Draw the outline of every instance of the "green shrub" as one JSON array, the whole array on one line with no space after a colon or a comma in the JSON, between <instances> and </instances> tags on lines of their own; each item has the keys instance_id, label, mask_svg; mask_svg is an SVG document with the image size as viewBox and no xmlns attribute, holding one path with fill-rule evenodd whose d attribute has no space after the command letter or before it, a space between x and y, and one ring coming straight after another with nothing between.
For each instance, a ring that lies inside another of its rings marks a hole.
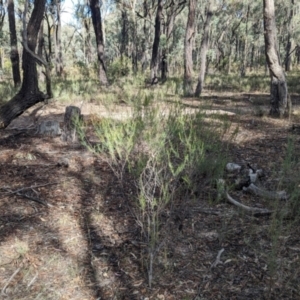
<instances>
[{"instance_id":1,"label":"green shrub","mask_svg":"<svg viewBox=\"0 0 300 300\"><path fill-rule=\"evenodd\" d=\"M108 67L107 70L107 74L110 81L112 82L121 77L124 77L129 75L131 71L131 62L129 58L125 57L121 58L118 58L113 61Z\"/></svg>"}]
</instances>

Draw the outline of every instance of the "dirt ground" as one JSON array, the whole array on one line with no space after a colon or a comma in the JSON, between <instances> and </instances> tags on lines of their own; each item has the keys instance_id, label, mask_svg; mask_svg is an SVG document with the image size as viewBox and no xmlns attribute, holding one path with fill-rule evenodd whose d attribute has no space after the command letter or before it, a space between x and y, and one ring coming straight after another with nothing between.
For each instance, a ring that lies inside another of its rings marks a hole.
<instances>
[{"instance_id":1,"label":"dirt ground","mask_svg":"<svg viewBox=\"0 0 300 300\"><path fill-rule=\"evenodd\" d=\"M188 299L300 299L300 243L299 222L286 218L279 224L274 215L255 217L224 201L214 205L208 187L199 185L199 194L197 200L176 199L174 214L165 217L167 225L161 232L163 243L155 258L152 290L148 286L146 258L148 249L141 237L140 228L133 215L131 205L133 196L130 184L121 187L107 164L102 158L89 152L79 144L66 144L58 138L35 135L33 109L14 121L7 129L0 132L0 299L140 299ZM249 164L264 169L264 176L260 183L268 190L287 189L285 185L278 182L288 149L288 140L293 139L294 153L299 154L299 134L290 130L292 122L298 120L275 120L263 115L267 110L267 95L219 94L209 94L204 97L208 116L213 113L228 113L232 128L238 128L234 140L230 142L230 156L233 162L245 166ZM63 120L65 105L54 102L38 112L38 122L45 120ZM235 191L232 196L243 203L253 207L273 209L272 201ZM93 114L108 115L104 108L94 103L82 105L82 112L87 120ZM191 112L199 108L199 101L183 99L184 107ZM126 115L130 109L120 105L115 107L115 116ZM300 165L296 163L290 175L298 177ZM299 96L295 95L292 101L297 105ZM281 206L288 206L285 201ZM215 263L219 255L219 262Z\"/></svg>"}]
</instances>

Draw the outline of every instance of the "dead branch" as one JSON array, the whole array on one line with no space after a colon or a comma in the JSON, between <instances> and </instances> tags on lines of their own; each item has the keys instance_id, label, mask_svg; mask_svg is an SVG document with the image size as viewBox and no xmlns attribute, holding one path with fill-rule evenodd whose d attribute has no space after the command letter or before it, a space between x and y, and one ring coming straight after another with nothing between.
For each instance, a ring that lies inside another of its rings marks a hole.
<instances>
[{"instance_id":1,"label":"dead branch","mask_svg":"<svg viewBox=\"0 0 300 300\"><path fill-rule=\"evenodd\" d=\"M43 205L46 206L51 206L51 205L44 201L40 199L29 195L24 193L25 194L21 193L16 193L17 195L33 201Z\"/></svg>"},{"instance_id":2,"label":"dead branch","mask_svg":"<svg viewBox=\"0 0 300 300\"><path fill-rule=\"evenodd\" d=\"M8 188L9 187L4 187L0 188L0 189L4 189L8 191L6 192L13 194L26 190L35 189L35 188L44 187L50 185L55 185L60 183L58 182L51 182L49 183L36 185L28 187L24 187L13 191Z\"/></svg>"},{"instance_id":3,"label":"dead branch","mask_svg":"<svg viewBox=\"0 0 300 300\"><path fill-rule=\"evenodd\" d=\"M18 274L21 269L21 267L19 267L12 275L7 282L3 288L2 287L1 295L6 296L7 296L5 292L6 290L6 289L15 276Z\"/></svg>"},{"instance_id":4,"label":"dead branch","mask_svg":"<svg viewBox=\"0 0 300 300\"><path fill-rule=\"evenodd\" d=\"M219 264L223 264L223 263L220 259L221 256L224 251L224 248L223 248L218 252L217 257L215 261L211 266L211 269L215 267Z\"/></svg>"},{"instance_id":5,"label":"dead branch","mask_svg":"<svg viewBox=\"0 0 300 300\"><path fill-rule=\"evenodd\" d=\"M267 209L264 209L252 207L247 206L239 202L234 199L226 192L226 199L232 204L236 206L252 213L257 216L262 215L269 215L273 213L274 212Z\"/></svg>"},{"instance_id":6,"label":"dead branch","mask_svg":"<svg viewBox=\"0 0 300 300\"><path fill-rule=\"evenodd\" d=\"M36 272L35 276L34 276L27 286L27 289L30 288L30 287L35 281L38 275L38 272Z\"/></svg>"},{"instance_id":7,"label":"dead branch","mask_svg":"<svg viewBox=\"0 0 300 300\"><path fill-rule=\"evenodd\" d=\"M287 193L284 191L278 191L272 192L274 191L268 191L258 187L252 183L247 187L243 187L243 191L249 192L255 195L256 195L270 199L277 200L287 200Z\"/></svg>"},{"instance_id":8,"label":"dead branch","mask_svg":"<svg viewBox=\"0 0 300 300\"><path fill-rule=\"evenodd\" d=\"M0 188L1 189L6 191L6 193L11 194L15 194L19 196L33 201L46 206L51 207L52 207L52 205L39 198L32 196L27 193L23 192L26 191L31 190L36 194L35 188L42 187L50 185L58 184L58 182L52 182L54 183L50 183L44 184L36 185L29 187L25 187L15 190L10 190L9 188L5 187Z\"/></svg>"}]
</instances>

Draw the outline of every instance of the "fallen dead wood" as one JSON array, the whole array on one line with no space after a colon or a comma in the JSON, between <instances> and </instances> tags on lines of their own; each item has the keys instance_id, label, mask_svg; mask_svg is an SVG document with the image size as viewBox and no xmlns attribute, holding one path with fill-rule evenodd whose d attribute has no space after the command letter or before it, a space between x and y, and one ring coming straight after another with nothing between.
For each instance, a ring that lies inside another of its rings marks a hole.
<instances>
[{"instance_id":1,"label":"fallen dead wood","mask_svg":"<svg viewBox=\"0 0 300 300\"><path fill-rule=\"evenodd\" d=\"M270 199L279 200L287 200L287 193L284 191L268 191L258 187L252 183L247 187L243 187L243 191L249 192L255 195L256 195Z\"/></svg>"},{"instance_id":2,"label":"fallen dead wood","mask_svg":"<svg viewBox=\"0 0 300 300\"><path fill-rule=\"evenodd\" d=\"M223 263L220 258L221 258L221 256L225 249L223 248L219 251L218 252L217 257L215 261L211 266L211 269L214 268L219 264L223 264Z\"/></svg>"},{"instance_id":3,"label":"fallen dead wood","mask_svg":"<svg viewBox=\"0 0 300 300\"><path fill-rule=\"evenodd\" d=\"M264 209L252 207L247 206L239 202L234 199L226 192L226 199L232 204L249 212L250 212L256 216L269 215L273 213L274 212L267 209Z\"/></svg>"},{"instance_id":4,"label":"fallen dead wood","mask_svg":"<svg viewBox=\"0 0 300 300\"><path fill-rule=\"evenodd\" d=\"M29 187L24 187L16 190L12 190L7 187L4 187L0 188L1 189L5 191L5 193L10 194L15 194L19 196L33 201L46 206L51 207L52 205L41 199L37 197L39 195L38 194L38 192L34 189L40 187L44 187L50 185L58 184L58 182L51 182L53 183L48 183L44 184L36 185ZM31 194L29 193L31 190ZM33 195L37 195L35 196Z\"/></svg>"},{"instance_id":5,"label":"fallen dead wood","mask_svg":"<svg viewBox=\"0 0 300 300\"><path fill-rule=\"evenodd\" d=\"M6 296L7 296L6 293L6 289L10 283L19 272L20 272L21 268L20 266L11 276L4 286L1 291L1 295Z\"/></svg>"}]
</instances>

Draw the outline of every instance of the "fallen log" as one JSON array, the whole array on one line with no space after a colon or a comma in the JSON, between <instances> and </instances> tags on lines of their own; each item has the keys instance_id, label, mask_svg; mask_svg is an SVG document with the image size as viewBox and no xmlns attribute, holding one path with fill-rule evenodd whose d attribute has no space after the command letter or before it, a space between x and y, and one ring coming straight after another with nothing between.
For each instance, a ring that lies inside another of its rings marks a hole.
<instances>
[{"instance_id":1,"label":"fallen log","mask_svg":"<svg viewBox=\"0 0 300 300\"><path fill-rule=\"evenodd\" d=\"M288 197L286 192L284 191L268 191L258 187L252 183L247 187L243 187L243 191L251 193L255 195L256 195L270 199L279 200L287 200Z\"/></svg>"}]
</instances>

